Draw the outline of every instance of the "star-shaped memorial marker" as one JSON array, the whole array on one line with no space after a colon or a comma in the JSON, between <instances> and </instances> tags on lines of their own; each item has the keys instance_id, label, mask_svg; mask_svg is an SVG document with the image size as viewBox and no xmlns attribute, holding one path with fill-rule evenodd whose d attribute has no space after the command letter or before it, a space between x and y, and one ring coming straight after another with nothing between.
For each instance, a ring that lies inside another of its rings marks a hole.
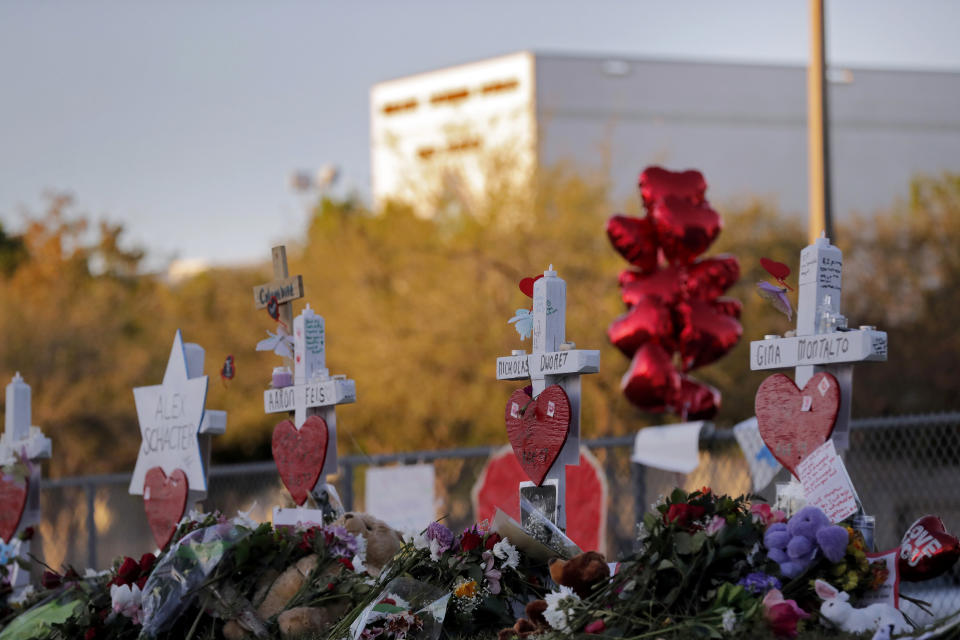
<instances>
[{"instance_id":1,"label":"star-shaped memorial marker","mask_svg":"<svg viewBox=\"0 0 960 640\"><path fill-rule=\"evenodd\" d=\"M206 491L207 481L198 437L204 417L208 378L204 375L189 377L187 359L181 333L177 330L162 384L153 386L133 388L142 441L129 489L130 494L143 495L147 471L160 466L168 477L178 468L185 474L191 491Z\"/></svg>"}]
</instances>

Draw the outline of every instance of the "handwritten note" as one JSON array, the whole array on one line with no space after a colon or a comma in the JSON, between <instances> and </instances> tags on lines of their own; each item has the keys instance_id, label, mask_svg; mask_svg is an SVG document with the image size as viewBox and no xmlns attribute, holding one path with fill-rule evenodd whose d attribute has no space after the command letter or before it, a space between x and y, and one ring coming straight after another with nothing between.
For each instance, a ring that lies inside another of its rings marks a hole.
<instances>
[{"instance_id":1,"label":"handwritten note","mask_svg":"<svg viewBox=\"0 0 960 640\"><path fill-rule=\"evenodd\" d=\"M808 502L822 509L832 523L836 523L856 513L857 507L855 492L842 460L838 455L832 440L828 440L811 454L804 459L796 468Z\"/></svg>"}]
</instances>

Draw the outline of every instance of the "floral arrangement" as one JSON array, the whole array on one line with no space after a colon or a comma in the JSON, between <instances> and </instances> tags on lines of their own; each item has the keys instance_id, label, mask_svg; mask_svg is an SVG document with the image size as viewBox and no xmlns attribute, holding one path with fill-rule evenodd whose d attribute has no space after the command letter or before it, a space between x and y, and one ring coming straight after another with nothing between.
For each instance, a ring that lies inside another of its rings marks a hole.
<instances>
[{"instance_id":1,"label":"floral arrangement","mask_svg":"<svg viewBox=\"0 0 960 640\"><path fill-rule=\"evenodd\" d=\"M585 596L563 586L547 595L543 616L551 632L561 635L588 634L627 638L731 637L745 633L750 637L796 637L803 627L817 621L820 602L813 585L819 578L856 597L878 587L886 578L879 566L868 564L862 536L852 528L832 525L817 507L806 507L789 519L764 503L749 504L748 497L717 496L707 487L690 493L677 489L646 514L638 534L636 552L620 562L616 574Z\"/></svg>"}]
</instances>

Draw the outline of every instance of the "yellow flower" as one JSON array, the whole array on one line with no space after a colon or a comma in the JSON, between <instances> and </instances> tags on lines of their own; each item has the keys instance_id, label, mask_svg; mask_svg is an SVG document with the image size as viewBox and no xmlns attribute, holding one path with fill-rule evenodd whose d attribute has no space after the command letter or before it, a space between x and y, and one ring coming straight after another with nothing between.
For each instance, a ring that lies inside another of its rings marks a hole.
<instances>
[{"instance_id":1,"label":"yellow flower","mask_svg":"<svg viewBox=\"0 0 960 640\"><path fill-rule=\"evenodd\" d=\"M460 598L471 598L475 596L477 591L477 584L475 580L470 580L470 581L461 583L455 588L454 595Z\"/></svg>"}]
</instances>

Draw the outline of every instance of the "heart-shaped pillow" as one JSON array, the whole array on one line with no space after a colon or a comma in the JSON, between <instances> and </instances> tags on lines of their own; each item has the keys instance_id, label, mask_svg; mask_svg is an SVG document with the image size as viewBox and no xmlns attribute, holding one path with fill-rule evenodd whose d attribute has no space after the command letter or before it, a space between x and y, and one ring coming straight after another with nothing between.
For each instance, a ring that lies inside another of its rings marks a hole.
<instances>
[{"instance_id":1,"label":"heart-shaped pillow","mask_svg":"<svg viewBox=\"0 0 960 640\"><path fill-rule=\"evenodd\" d=\"M165 548L176 531L178 524L186 510L188 494L188 480L183 470L175 469L168 477L160 466L149 468L145 476L144 487L144 506L149 524L156 543L160 549Z\"/></svg>"},{"instance_id":2,"label":"heart-shaped pillow","mask_svg":"<svg viewBox=\"0 0 960 640\"><path fill-rule=\"evenodd\" d=\"M16 532L24 510L28 492L29 480L25 478L21 483L12 476L4 476L0 472L0 539L8 543Z\"/></svg>"},{"instance_id":3,"label":"heart-shaped pillow","mask_svg":"<svg viewBox=\"0 0 960 640\"><path fill-rule=\"evenodd\" d=\"M303 505L311 491L317 483L323 468L326 456L329 436L327 423L319 416L314 415L307 418L298 431L291 420L283 420L275 426L272 437L272 453L282 481L290 493L297 505Z\"/></svg>"},{"instance_id":4,"label":"heart-shaped pillow","mask_svg":"<svg viewBox=\"0 0 960 640\"><path fill-rule=\"evenodd\" d=\"M505 417L508 438L521 466L529 478L537 485L541 485L549 470L557 458L569 434L571 411L569 400L563 388L558 385L550 385L534 401L526 389L519 389L513 392L506 406Z\"/></svg>"},{"instance_id":5,"label":"heart-shaped pillow","mask_svg":"<svg viewBox=\"0 0 960 640\"><path fill-rule=\"evenodd\" d=\"M787 375L775 374L765 379L758 389L755 398L755 409L760 435L774 457L796 477L796 466L827 440L832 435L840 405L840 390L836 378L825 371L813 376L801 391Z\"/></svg>"}]
</instances>

